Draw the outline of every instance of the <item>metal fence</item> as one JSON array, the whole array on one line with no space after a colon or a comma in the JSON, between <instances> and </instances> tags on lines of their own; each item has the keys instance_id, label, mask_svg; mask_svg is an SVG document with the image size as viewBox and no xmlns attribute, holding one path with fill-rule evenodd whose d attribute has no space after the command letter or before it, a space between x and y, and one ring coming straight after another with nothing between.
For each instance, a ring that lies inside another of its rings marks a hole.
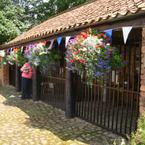
<instances>
[{"instance_id":1,"label":"metal fence","mask_svg":"<svg viewBox=\"0 0 145 145\"><path fill-rule=\"evenodd\" d=\"M111 71L104 77L103 81L96 79L92 86L87 86L85 78L82 80L79 75L75 74L73 78L73 85L72 89L75 100L75 116L76 116L90 122L112 131L113 132L123 135L129 134L136 129L138 116L139 116L139 103L140 83L141 49L141 30L135 29L131 34L128 41L127 45L123 45L123 40L121 32L115 32L113 37L114 43L117 47L127 63L126 66L120 69ZM58 108L65 110L65 80L66 82L65 73L65 66L63 67L57 66L54 70L51 66L50 72L43 76L41 86L41 100L42 100Z\"/></svg>"},{"instance_id":2,"label":"metal fence","mask_svg":"<svg viewBox=\"0 0 145 145\"><path fill-rule=\"evenodd\" d=\"M140 82L140 70L141 62L140 58L141 54L141 44L140 35L132 35L136 37L131 37L127 45L122 45L121 42L116 41L115 45L119 48L120 53L123 54L124 60L128 63L123 69L113 70L107 74L102 83L98 80L94 80L94 84L92 86L88 86L85 79L81 80L77 74L73 84L77 84L76 89L75 95L76 99L75 110L75 115L79 117L116 133L124 135L129 134L136 129L139 112L139 104ZM137 34L140 33L140 31L137 31ZM122 39L118 38L119 41Z\"/></svg>"},{"instance_id":3,"label":"metal fence","mask_svg":"<svg viewBox=\"0 0 145 145\"><path fill-rule=\"evenodd\" d=\"M139 93L137 92L124 89L118 86L105 86L97 85L97 83L94 83L92 87L88 86L85 82L80 80L78 76L77 78L76 95L75 114L76 116L105 128L119 134L129 134L136 129L136 125L138 116L138 113ZM109 81L108 79L107 85Z\"/></svg>"},{"instance_id":4,"label":"metal fence","mask_svg":"<svg viewBox=\"0 0 145 145\"><path fill-rule=\"evenodd\" d=\"M65 68L63 67L55 66L54 64L53 68L52 66L50 71L49 69L49 73L48 73L44 76L42 77L41 90L41 97L40 99L45 102L55 107L59 108L63 110L65 110Z\"/></svg>"}]
</instances>

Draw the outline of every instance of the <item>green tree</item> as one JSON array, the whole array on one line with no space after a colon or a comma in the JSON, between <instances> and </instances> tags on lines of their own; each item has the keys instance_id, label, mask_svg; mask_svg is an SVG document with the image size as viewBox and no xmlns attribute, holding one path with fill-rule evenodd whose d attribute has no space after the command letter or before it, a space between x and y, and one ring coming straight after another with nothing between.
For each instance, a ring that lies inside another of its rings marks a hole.
<instances>
[{"instance_id":1,"label":"green tree","mask_svg":"<svg viewBox=\"0 0 145 145\"><path fill-rule=\"evenodd\" d=\"M22 33L22 32L27 30L34 26L46 20L51 16L55 15L69 8L76 6L85 2L87 1L85 0L0 0L0 44L11 40Z\"/></svg>"},{"instance_id":2,"label":"green tree","mask_svg":"<svg viewBox=\"0 0 145 145\"><path fill-rule=\"evenodd\" d=\"M27 19L29 20L32 25L36 25L46 20L51 16L55 15L67 9L78 5L83 3L87 1L88 0L40 0L42 1L38 0L22 0L26 2L20 2L23 4L25 3L25 5L23 5L23 6L25 10L25 14L27 15Z\"/></svg>"},{"instance_id":3,"label":"green tree","mask_svg":"<svg viewBox=\"0 0 145 145\"><path fill-rule=\"evenodd\" d=\"M58 13L63 11L67 9L81 4L87 1L88 0L56 0L57 12Z\"/></svg>"},{"instance_id":4,"label":"green tree","mask_svg":"<svg viewBox=\"0 0 145 145\"><path fill-rule=\"evenodd\" d=\"M13 1L9 0L1 0L0 3L0 44L2 44L3 43L11 40L17 36L22 32L26 30L29 26L26 22L25 23L23 19L24 17L24 9L21 9L23 8L17 5L14 5Z\"/></svg>"}]
</instances>

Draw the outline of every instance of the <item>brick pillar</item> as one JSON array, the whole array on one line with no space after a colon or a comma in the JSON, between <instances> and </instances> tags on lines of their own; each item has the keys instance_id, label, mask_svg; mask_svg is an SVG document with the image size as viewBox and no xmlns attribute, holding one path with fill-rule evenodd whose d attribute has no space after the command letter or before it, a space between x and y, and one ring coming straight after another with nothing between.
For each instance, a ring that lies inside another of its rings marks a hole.
<instances>
[{"instance_id":1,"label":"brick pillar","mask_svg":"<svg viewBox=\"0 0 145 145\"><path fill-rule=\"evenodd\" d=\"M3 74L3 70L1 64L0 66L0 87L2 84Z\"/></svg>"},{"instance_id":2,"label":"brick pillar","mask_svg":"<svg viewBox=\"0 0 145 145\"><path fill-rule=\"evenodd\" d=\"M2 68L2 85L4 86L9 84L9 66L7 65L3 65Z\"/></svg>"},{"instance_id":3,"label":"brick pillar","mask_svg":"<svg viewBox=\"0 0 145 145\"><path fill-rule=\"evenodd\" d=\"M140 113L141 115L144 111L145 114L145 28L143 28L142 33L142 41L141 56L141 80L140 95L140 104L139 105L140 109Z\"/></svg>"}]
</instances>

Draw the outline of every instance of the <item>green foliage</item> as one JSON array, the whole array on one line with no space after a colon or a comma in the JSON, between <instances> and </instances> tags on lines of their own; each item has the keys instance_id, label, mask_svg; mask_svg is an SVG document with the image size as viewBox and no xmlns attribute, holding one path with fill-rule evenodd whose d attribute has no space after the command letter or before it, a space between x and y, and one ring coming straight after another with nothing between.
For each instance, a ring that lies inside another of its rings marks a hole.
<instances>
[{"instance_id":1,"label":"green foliage","mask_svg":"<svg viewBox=\"0 0 145 145\"><path fill-rule=\"evenodd\" d=\"M85 0L50 0L46 1L34 0L1 0L0 3L0 44L2 44L11 40L22 33L22 32L27 30L34 26L48 19L49 17L59 13L69 8L76 6L85 2L87 1Z\"/></svg>"},{"instance_id":2,"label":"green foliage","mask_svg":"<svg viewBox=\"0 0 145 145\"><path fill-rule=\"evenodd\" d=\"M17 36L23 31L27 28L27 26L23 18L24 16L24 11L20 6L16 5L13 4L12 0L1 0L0 3L0 44L2 44L3 43L11 40Z\"/></svg>"},{"instance_id":3,"label":"green foliage","mask_svg":"<svg viewBox=\"0 0 145 145\"><path fill-rule=\"evenodd\" d=\"M33 25L35 25L44 21L48 19L49 17L59 13L69 8L76 6L85 2L87 1L85 0L49 0L45 1L41 0L43 1L37 0L21 0L23 1L19 4L25 9L25 13L27 17L27 20Z\"/></svg>"},{"instance_id":4,"label":"green foliage","mask_svg":"<svg viewBox=\"0 0 145 145\"><path fill-rule=\"evenodd\" d=\"M40 72L45 75L47 73L50 71L50 67L54 67L56 63L58 63L61 57L58 51L51 51L50 53L46 54L39 55L39 64Z\"/></svg>"},{"instance_id":5,"label":"green foliage","mask_svg":"<svg viewBox=\"0 0 145 145\"><path fill-rule=\"evenodd\" d=\"M58 13L63 11L69 8L76 6L85 2L87 1L85 0L56 0L57 12Z\"/></svg>"},{"instance_id":6,"label":"green foliage","mask_svg":"<svg viewBox=\"0 0 145 145\"><path fill-rule=\"evenodd\" d=\"M110 62L110 64L112 68L112 69L116 69L124 67L125 65L122 60L124 59L120 56L122 55L119 55L119 53L118 49L114 49L112 52L113 61Z\"/></svg>"},{"instance_id":7,"label":"green foliage","mask_svg":"<svg viewBox=\"0 0 145 145\"><path fill-rule=\"evenodd\" d=\"M26 61L26 59L23 54L21 50L22 49L18 49L18 50L15 55L15 60L18 65L18 66L22 66Z\"/></svg>"},{"instance_id":8,"label":"green foliage","mask_svg":"<svg viewBox=\"0 0 145 145\"><path fill-rule=\"evenodd\" d=\"M1 44L6 41L8 41L16 37L20 32L19 30L13 22L5 17L3 12L0 11L0 44Z\"/></svg>"},{"instance_id":9,"label":"green foliage","mask_svg":"<svg viewBox=\"0 0 145 145\"><path fill-rule=\"evenodd\" d=\"M50 63L59 61L60 57L60 55L57 51L53 51L47 54L39 55L40 62L39 66L46 67L47 67L48 64L49 66L49 62Z\"/></svg>"},{"instance_id":10,"label":"green foliage","mask_svg":"<svg viewBox=\"0 0 145 145\"><path fill-rule=\"evenodd\" d=\"M131 141L131 145L145 145L145 112L142 117L141 116L138 122L138 128L136 133L132 135Z\"/></svg>"}]
</instances>

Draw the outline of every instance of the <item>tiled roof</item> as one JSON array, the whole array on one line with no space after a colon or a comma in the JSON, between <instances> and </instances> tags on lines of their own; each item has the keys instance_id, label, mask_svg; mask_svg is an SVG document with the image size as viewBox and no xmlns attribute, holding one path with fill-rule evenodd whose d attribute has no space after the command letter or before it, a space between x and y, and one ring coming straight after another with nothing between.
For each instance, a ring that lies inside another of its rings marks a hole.
<instances>
[{"instance_id":1,"label":"tiled roof","mask_svg":"<svg viewBox=\"0 0 145 145\"><path fill-rule=\"evenodd\" d=\"M125 16L129 14L134 14L144 10L145 13L145 0L96 0L89 3L85 4L80 7L76 8L48 19L48 20L34 27L28 31L22 34L6 44L2 45L1 48L11 47L15 45L17 45L31 41L32 41L40 37L43 37L52 35L57 32L57 33L61 33L70 29L76 28L85 25L90 24L95 22L95 23L109 19L113 19L121 16Z\"/></svg>"}]
</instances>

